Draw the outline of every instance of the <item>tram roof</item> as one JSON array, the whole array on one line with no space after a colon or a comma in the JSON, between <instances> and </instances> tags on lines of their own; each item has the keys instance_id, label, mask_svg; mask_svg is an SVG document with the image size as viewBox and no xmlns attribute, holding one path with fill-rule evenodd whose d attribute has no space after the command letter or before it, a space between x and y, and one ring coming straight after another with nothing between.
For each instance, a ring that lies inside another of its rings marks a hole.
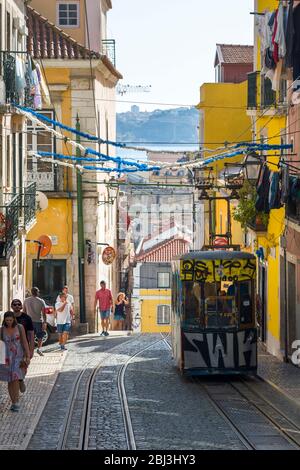
<instances>
[{"instance_id":1,"label":"tram roof","mask_svg":"<svg viewBox=\"0 0 300 470\"><path fill-rule=\"evenodd\" d=\"M241 251L233 251L218 250L214 251L192 251L181 256L177 256L174 260L184 260L195 259L200 260L205 259L209 260L220 259L224 260L229 259L255 259L255 256L253 254Z\"/></svg>"}]
</instances>

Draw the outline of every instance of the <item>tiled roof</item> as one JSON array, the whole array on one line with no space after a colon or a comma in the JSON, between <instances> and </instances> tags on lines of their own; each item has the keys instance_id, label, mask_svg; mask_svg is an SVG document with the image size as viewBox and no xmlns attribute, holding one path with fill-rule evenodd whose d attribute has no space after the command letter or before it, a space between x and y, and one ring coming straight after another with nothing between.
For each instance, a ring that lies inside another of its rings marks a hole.
<instances>
[{"instance_id":1,"label":"tiled roof","mask_svg":"<svg viewBox=\"0 0 300 470\"><path fill-rule=\"evenodd\" d=\"M114 75L118 78L122 78L122 76L117 70L106 55L102 55L98 52L92 51L79 43L31 7L27 4L27 24L28 28L27 47L28 52L36 59L101 59L102 61L110 71Z\"/></svg>"},{"instance_id":2,"label":"tiled roof","mask_svg":"<svg viewBox=\"0 0 300 470\"><path fill-rule=\"evenodd\" d=\"M243 45L221 44L217 44L217 51L215 65L218 63L237 64L246 63L244 64L249 64L253 63L254 57L254 50L253 46L249 45Z\"/></svg>"},{"instance_id":3,"label":"tiled roof","mask_svg":"<svg viewBox=\"0 0 300 470\"><path fill-rule=\"evenodd\" d=\"M136 262L159 262L170 263L174 257L187 253L189 248L189 242L186 240L176 238L178 239L173 239L165 241L159 245L155 246L153 249L143 253L136 257Z\"/></svg>"},{"instance_id":4,"label":"tiled roof","mask_svg":"<svg viewBox=\"0 0 300 470\"><path fill-rule=\"evenodd\" d=\"M101 58L100 54L96 52L88 50L86 47L80 44L51 22L31 7L27 5L27 18L28 31L27 48L29 53L35 58L40 59L72 59Z\"/></svg>"}]
</instances>

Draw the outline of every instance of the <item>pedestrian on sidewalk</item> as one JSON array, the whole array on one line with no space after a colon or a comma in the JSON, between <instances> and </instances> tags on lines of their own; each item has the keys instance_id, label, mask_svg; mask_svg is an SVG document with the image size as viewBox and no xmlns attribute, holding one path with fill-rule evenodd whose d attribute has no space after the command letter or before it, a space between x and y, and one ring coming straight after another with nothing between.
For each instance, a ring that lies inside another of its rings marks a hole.
<instances>
[{"instance_id":1,"label":"pedestrian on sidewalk","mask_svg":"<svg viewBox=\"0 0 300 470\"><path fill-rule=\"evenodd\" d=\"M26 370L30 363L30 353L28 344L23 326L17 323L14 313L10 311L5 313L0 333L1 340L4 341L6 349L6 363L0 365L0 381L8 382L8 391L12 404L10 410L15 412L19 412L19 381L24 379Z\"/></svg>"},{"instance_id":2,"label":"pedestrian on sidewalk","mask_svg":"<svg viewBox=\"0 0 300 470\"><path fill-rule=\"evenodd\" d=\"M106 284L105 281L101 281L100 286L100 290L97 291L95 296L94 309L97 315L97 307L99 303L100 314L101 318L102 332L99 336L107 336L109 335L108 331L111 311L113 311L113 300L112 295L110 290L106 288Z\"/></svg>"},{"instance_id":3,"label":"pedestrian on sidewalk","mask_svg":"<svg viewBox=\"0 0 300 470\"><path fill-rule=\"evenodd\" d=\"M24 329L30 352L30 359L32 359L34 352L34 330L33 323L30 316L23 312L22 311L22 302L18 299L13 299L11 303L11 308L14 313L17 323L22 325ZM19 380L19 384L20 392L23 393L27 390L24 382L24 380ZM25 376L27 372L27 368L25 374Z\"/></svg>"},{"instance_id":4,"label":"pedestrian on sidewalk","mask_svg":"<svg viewBox=\"0 0 300 470\"><path fill-rule=\"evenodd\" d=\"M126 316L125 308L129 303L129 302L124 293L119 293L115 302L114 319L115 322L114 327L115 330L123 330L124 328L124 323Z\"/></svg>"},{"instance_id":5,"label":"pedestrian on sidewalk","mask_svg":"<svg viewBox=\"0 0 300 470\"><path fill-rule=\"evenodd\" d=\"M62 290L62 293L66 294L67 299L70 304L71 304L72 308L72 315L75 315L75 309L74 296L69 293L69 289L67 285L65 285ZM57 297L56 302L60 301L60 293Z\"/></svg>"},{"instance_id":6,"label":"pedestrian on sidewalk","mask_svg":"<svg viewBox=\"0 0 300 470\"><path fill-rule=\"evenodd\" d=\"M38 345L37 352L40 356L44 355L41 350L44 333L47 327L47 320L45 311L46 305L44 300L38 297L39 293L39 289L37 287L33 287L31 290L32 295L24 300L23 311L31 317L33 323L34 331L38 341Z\"/></svg>"},{"instance_id":7,"label":"pedestrian on sidewalk","mask_svg":"<svg viewBox=\"0 0 300 470\"><path fill-rule=\"evenodd\" d=\"M71 328L71 324L74 319L71 303L67 299L66 294L62 292L59 297L59 301L55 305L56 314L57 322L57 331L59 336L59 340L60 348L62 351L66 350L65 344L67 343L69 332Z\"/></svg>"}]
</instances>

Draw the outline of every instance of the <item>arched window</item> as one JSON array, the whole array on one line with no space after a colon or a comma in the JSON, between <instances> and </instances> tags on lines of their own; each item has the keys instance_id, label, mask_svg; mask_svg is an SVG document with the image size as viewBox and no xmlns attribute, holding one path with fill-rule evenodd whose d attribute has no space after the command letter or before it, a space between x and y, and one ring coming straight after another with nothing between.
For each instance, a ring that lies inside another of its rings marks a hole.
<instances>
[{"instance_id":1,"label":"arched window","mask_svg":"<svg viewBox=\"0 0 300 470\"><path fill-rule=\"evenodd\" d=\"M159 305L157 308L157 324L160 325L169 325L170 323L170 314L171 310L169 305Z\"/></svg>"}]
</instances>

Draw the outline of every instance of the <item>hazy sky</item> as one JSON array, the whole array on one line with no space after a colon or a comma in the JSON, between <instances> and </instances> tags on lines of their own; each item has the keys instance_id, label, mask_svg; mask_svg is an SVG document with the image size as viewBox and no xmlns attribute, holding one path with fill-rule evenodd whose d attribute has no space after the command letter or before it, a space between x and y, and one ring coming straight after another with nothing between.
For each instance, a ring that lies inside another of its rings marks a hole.
<instances>
[{"instance_id":1,"label":"hazy sky","mask_svg":"<svg viewBox=\"0 0 300 470\"><path fill-rule=\"evenodd\" d=\"M117 99L126 101L142 101L175 104L197 104L199 100L199 86L205 82L214 82L214 60L216 43L243 44L253 44L253 15L248 14L253 10L254 0L112 0L113 7L108 16L108 38L116 39L116 55L117 67L124 77L123 83L134 85L151 85L151 93L127 94ZM170 108L170 105L140 105L141 109L150 111L157 108ZM118 104L118 112L130 109L131 104Z\"/></svg>"}]
</instances>

